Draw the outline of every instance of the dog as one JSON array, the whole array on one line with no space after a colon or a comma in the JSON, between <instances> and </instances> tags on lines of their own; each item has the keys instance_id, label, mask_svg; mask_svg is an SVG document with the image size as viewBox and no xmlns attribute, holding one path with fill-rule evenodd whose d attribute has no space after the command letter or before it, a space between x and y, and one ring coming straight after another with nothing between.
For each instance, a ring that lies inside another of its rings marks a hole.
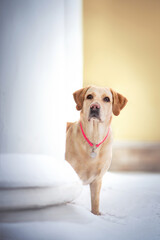
<instances>
[{"instance_id":1,"label":"dog","mask_svg":"<svg viewBox=\"0 0 160 240\"><path fill-rule=\"evenodd\" d=\"M94 86L90 86L78 90L73 93L73 96L76 103L76 108L80 113L80 120L73 123L69 122L67 123L66 138L66 149L65 158L71 165L79 176L83 183L84 184L90 184L91 200L91 212L96 215L100 215L99 208L99 200L102 181L102 177L109 168L111 163L112 155L112 136L111 123L113 114L118 116L127 103L128 100L123 96L115 91L109 88L99 87Z\"/></svg>"}]
</instances>

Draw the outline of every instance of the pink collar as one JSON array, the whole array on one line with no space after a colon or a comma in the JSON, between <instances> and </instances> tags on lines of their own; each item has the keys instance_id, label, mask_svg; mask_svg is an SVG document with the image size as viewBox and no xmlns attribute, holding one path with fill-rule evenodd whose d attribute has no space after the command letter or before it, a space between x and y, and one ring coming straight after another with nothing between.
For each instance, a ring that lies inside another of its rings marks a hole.
<instances>
[{"instance_id":1,"label":"pink collar","mask_svg":"<svg viewBox=\"0 0 160 240\"><path fill-rule=\"evenodd\" d=\"M94 144L90 142L90 141L86 136L82 127L82 123L80 121L80 126L82 133L84 137L91 147L94 145ZM96 147L98 147L106 140L108 136L110 131L110 126L107 133L107 134L103 140L98 144L96 144Z\"/></svg>"}]
</instances>

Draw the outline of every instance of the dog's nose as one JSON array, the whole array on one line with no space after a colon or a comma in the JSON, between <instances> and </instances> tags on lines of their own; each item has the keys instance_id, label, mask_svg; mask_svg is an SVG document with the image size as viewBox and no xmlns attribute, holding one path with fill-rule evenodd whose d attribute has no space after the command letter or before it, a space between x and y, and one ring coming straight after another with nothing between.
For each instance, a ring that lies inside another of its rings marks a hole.
<instances>
[{"instance_id":1,"label":"dog's nose","mask_svg":"<svg viewBox=\"0 0 160 240\"><path fill-rule=\"evenodd\" d=\"M90 105L89 119L94 118L100 119L100 104L97 102L95 102Z\"/></svg>"},{"instance_id":2,"label":"dog's nose","mask_svg":"<svg viewBox=\"0 0 160 240\"><path fill-rule=\"evenodd\" d=\"M90 108L93 110L99 109L100 107L101 106L97 103L92 103L94 104L91 104Z\"/></svg>"}]
</instances>

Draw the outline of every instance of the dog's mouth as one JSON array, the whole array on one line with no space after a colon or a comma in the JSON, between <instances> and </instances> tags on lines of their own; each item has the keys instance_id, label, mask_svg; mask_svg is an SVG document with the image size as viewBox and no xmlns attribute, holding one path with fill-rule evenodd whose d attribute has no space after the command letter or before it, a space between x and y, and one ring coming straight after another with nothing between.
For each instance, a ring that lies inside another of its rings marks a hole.
<instances>
[{"instance_id":1,"label":"dog's mouth","mask_svg":"<svg viewBox=\"0 0 160 240\"><path fill-rule=\"evenodd\" d=\"M90 108L89 112L89 116L88 120L90 121L92 118L95 119L101 120L100 117L100 105L97 103L95 103L91 105Z\"/></svg>"}]
</instances>

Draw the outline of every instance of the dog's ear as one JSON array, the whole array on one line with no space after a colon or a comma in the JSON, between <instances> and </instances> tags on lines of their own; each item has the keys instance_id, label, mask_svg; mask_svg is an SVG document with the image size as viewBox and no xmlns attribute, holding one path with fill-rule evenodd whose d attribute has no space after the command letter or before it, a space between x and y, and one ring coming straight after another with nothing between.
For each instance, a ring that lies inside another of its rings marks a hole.
<instances>
[{"instance_id":1,"label":"dog's ear","mask_svg":"<svg viewBox=\"0 0 160 240\"><path fill-rule=\"evenodd\" d=\"M124 96L111 89L110 90L112 94L113 100L112 104L112 108L113 114L117 116L119 115L121 110L124 108L128 101Z\"/></svg>"},{"instance_id":2,"label":"dog's ear","mask_svg":"<svg viewBox=\"0 0 160 240\"><path fill-rule=\"evenodd\" d=\"M76 104L76 108L78 111L82 109L83 105L84 97L86 93L89 88L90 87L85 87L87 88L82 88L74 92L73 95L75 101L77 105Z\"/></svg>"}]
</instances>

